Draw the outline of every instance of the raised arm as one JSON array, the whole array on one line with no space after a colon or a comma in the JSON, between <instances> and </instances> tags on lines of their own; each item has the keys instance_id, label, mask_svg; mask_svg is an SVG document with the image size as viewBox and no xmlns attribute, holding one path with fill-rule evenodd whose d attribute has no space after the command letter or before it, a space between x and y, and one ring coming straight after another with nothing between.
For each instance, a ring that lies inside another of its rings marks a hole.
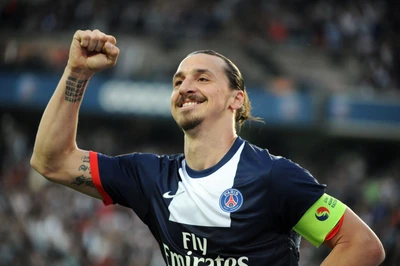
<instances>
[{"instance_id":1,"label":"raised arm","mask_svg":"<svg viewBox=\"0 0 400 266\"><path fill-rule=\"evenodd\" d=\"M90 31L88 30L84 31L78 30L74 35L71 43L68 63L55 91L48 104L43 114L38 130L31 160L31 166L37 171L49 180L69 187L94 197L102 199L102 197L93 185L92 178L90 171L89 152L79 149L76 144L76 137L79 109L88 83L90 79L95 73L115 65L119 54L119 49L115 46L116 40L113 36L104 34L98 30Z\"/></svg>"}]
</instances>

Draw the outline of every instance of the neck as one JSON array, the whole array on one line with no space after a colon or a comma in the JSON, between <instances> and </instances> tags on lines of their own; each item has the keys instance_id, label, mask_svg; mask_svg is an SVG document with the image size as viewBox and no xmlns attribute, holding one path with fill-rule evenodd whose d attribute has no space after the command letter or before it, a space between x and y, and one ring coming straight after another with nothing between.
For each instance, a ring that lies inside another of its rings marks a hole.
<instances>
[{"instance_id":1,"label":"neck","mask_svg":"<svg viewBox=\"0 0 400 266\"><path fill-rule=\"evenodd\" d=\"M185 158L188 165L191 169L198 171L209 168L217 164L229 150L232 146L237 137L236 131L232 127L224 128L215 126L208 130L194 129L197 132L185 132L184 147Z\"/></svg>"}]
</instances>

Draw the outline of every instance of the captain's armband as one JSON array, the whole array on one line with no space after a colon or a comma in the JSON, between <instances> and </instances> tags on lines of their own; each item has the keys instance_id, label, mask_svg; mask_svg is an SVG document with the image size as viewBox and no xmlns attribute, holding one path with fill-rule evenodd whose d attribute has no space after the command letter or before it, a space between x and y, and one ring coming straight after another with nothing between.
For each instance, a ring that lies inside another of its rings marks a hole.
<instances>
[{"instance_id":1,"label":"captain's armband","mask_svg":"<svg viewBox=\"0 0 400 266\"><path fill-rule=\"evenodd\" d=\"M346 209L346 205L342 203L342 202L327 194L323 194L305 213L298 222L293 228L293 229L314 245L318 247L324 241L326 237L330 232L337 224L340 220L344 213Z\"/></svg>"}]
</instances>

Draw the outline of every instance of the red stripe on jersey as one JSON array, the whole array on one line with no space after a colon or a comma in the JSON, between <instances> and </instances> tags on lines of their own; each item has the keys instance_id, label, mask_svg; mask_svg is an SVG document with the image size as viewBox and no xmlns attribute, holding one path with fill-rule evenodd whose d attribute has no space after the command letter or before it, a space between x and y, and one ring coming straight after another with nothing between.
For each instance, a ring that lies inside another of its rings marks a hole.
<instances>
[{"instance_id":1,"label":"red stripe on jersey","mask_svg":"<svg viewBox=\"0 0 400 266\"><path fill-rule=\"evenodd\" d=\"M98 165L98 156L96 152L90 151L89 153L91 174L93 182L96 188L103 198L103 203L106 205L114 204L112 199L104 189L101 182Z\"/></svg>"}]
</instances>

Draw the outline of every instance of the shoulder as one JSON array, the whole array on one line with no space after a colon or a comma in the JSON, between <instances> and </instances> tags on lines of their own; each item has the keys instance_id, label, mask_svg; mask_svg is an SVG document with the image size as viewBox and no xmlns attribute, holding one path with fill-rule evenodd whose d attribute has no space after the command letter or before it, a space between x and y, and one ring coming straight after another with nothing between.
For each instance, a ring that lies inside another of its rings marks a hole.
<instances>
[{"instance_id":1,"label":"shoulder","mask_svg":"<svg viewBox=\"0 0 400 266\"><path fill-rule=\"evenodd\" d=\"M277 155L271 154L268 149L262 148L247 141L245 141L245 146L242 155L242 159L249 159L252 163L262 165L264 168L267 167L271 170L271 174L278 174L283 171L299 171L309 173L306 169L303 168L298 164L284 157Z\"/></svg>"},{"instance_id":2,"label":"shoulder","mask_svg":"<svg viewBox=\"0 0 400 266\"><path fill-rule=\"evenodd\" d=\"M274 164L273 165L273 174L276 176L282 175L280 174L286 175L290 174L291 175L304 175L310 177L312 177L311 173L306 169L301 166L297 163L291 160L281 156L272 156Z\"/></svg>"},{"instance_id":3,"label":"shoulder","mask_svg":"<svg viewBox=\"0 0 400 266\"><path fill-rule=\"evenodd\" d=\"M308 191L313 193L315 192L319 195L325 191L326 184L320 184L316 178L306 169L294 162L289 159L282 157L275 157L273 166L271 172L270 184L274 189L276 191L284 191L294 193L296 194L301 193Z\"/></svg>"},{"instance_id":4,"label":"shoulder","mask_svg":"<svg viewBox=\"0 0 400 266\"><path fill-rule=\"evenodd\" d=\"M269 151L268 149L260 147L245 140L244 141L245 145L242 154L242 156L245 156L252 157L253 160L256 160L272 162L278 158L280 157L278 156L272 155Z\"/></svg>"}]
</instances>

